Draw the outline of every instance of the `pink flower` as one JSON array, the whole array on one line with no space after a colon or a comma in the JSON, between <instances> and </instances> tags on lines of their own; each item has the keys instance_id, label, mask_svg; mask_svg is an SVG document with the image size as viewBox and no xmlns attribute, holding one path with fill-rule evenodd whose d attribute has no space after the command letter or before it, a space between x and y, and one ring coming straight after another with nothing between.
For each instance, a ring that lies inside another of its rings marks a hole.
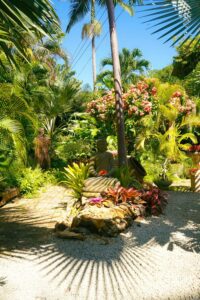
<instances>
[{"instance_id":1,"label":"pink flower","mask_svg":"<svg viewBox=\"0 0 200 300\"><path fill-rule=\"evenodd\" d=\"M157 91L157 89L158 88L154 87L151 89L151 93L153 96L156 95Z\"/></svg>"},{"instance_id":2,"label":"pink flower","mask_svg":"<svg viewBox=\"0 0 200 300\"><path fill-rule=\"evenodd\" d=\"M173 93L172 97L181 97L182 95L182 93L178 91L177 91Z\"/></svg>"},{"instance_id":3,"label":"pink flower","mask_svg":"<svg viewBox=\"0 0 200 300\"><path fill-rule=\"evenodd\" d=\"M151 112L151 106L146 106L145 108L144 106L144 111L148 113Z\"/></svg>"},{"instance_id":4,"label":"pink flower","mask_svg":"<svg viewBox=\"0 0 200 300\"><path fill-rule=\"evenodd\" d=\"M134 112L138 111L138 108L135 106L134 106L130 109Z\"/></svg>"}]
</instances>

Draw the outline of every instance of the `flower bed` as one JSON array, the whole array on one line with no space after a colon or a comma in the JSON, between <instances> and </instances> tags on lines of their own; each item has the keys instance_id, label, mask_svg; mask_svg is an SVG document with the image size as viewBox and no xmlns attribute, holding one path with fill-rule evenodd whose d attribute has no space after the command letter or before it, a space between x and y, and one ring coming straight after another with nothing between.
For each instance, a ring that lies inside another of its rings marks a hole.
<instances>
[{"instance_id":1,"label":"flower bed","mask_svg":"<svg viewBox=\"0 0 200 300\"><path fill-rule=\"evenodd\" d=\"M98 197L88 198L84 205L78 207L77 213L72 220L71 224L66 224L66 226L62 223L61 225L57 224L56 227L58 231L63 231L63 234L58 233L58 237L71 238L72 236L71 232L81 233L84 227L93 232L106 236L112 237L117 235L131 225L132 221L138 217L143 217L149 215L155 215L157 216L163 212L163 210L167 203L167 194L155 187L146 184L140 191L134 188L125 188L121 186L117 186L113 188L109 188ZM72 237L81 239L79 234ZM84 241L84 233L82 238Z\"/></svg>"}]
</instances>

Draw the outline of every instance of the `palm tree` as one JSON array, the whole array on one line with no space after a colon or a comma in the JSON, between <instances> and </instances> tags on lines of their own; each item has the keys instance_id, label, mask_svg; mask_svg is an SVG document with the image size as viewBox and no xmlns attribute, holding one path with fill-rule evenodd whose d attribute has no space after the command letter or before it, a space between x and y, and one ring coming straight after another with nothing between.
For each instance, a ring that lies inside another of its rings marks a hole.
<instances>
[{"instance_id":1,"label":"palm tree","mask_svg":"<svg viewBox=\"0 0 200 300\"><path fill-rule=\"evenodd\" d=\"M13 48L22 56L27 58L26 50L23 42L24 38L27 34L31 37L36 36L40 38L44 36L53 36L53 34L60 32L60 29L57 15L48 0L29 0L31 1L23 0L18 1L14 0L5 0L0 2L0 25L1 29L0 34L0 50L4 52L8 59L11 63L15 62L13 55Z\"/></svg>"},{"instance_id":2,"label":"palm tree","mask_svg":"<svg viewBox=\"0 0 200 300\"><path fill-rule=\"evenodd\" d=\"M126 48L123 48L121 53L119 55L120 64L121 70L121 74L122 86L124 87L129 84L134 83L139 76L137 75L143 73L145 69L148 69L149 65L148 61L144 59L142 59L142 52L138 49L136 48L131 51ZM113 64L112 58L108 57L108 58L103 59L101 63L102 67L107 66L112 66ZM99 74L100 79L102 80L105 76L108 78L112 78L113 73L110 71L104 71L103 74Z\"/></svg>"},{"instance_id":3,"label":"palm tree","mask_svg":"<svg viewBox=\"0 0 200 300\"><path fill-rule=\"evenodd\" d=\"M13 149L19 158L26 164L26 150L27 143L25 133L25 126L35 128L36 124L36 120L35 115L31 108L24 99L23 90L19 85L11 83L1 83L0 86L1 91L0 102L1 115L0 120L0 149L5 151L7 149Z\"/></svg>"},{"instance_id":4,"label":"palm tree","mask_svg":"<svg viewBox=\"0 0 200 300\"><path fill-rule=\"evenodd\" d=\"M106 0L106 4L108 13L109 24L110 38L111 49L113 64L114 85L115 91L116 114L117 130L118 153L118 163L120 167L127 166L126 148L125 139L125 135L123 105L122 92L121 75L121 71L119 58L118 43L116 28L115 18L114 11L114 5L113 0Z\"/></svg>"},{"instance_id":5,"label":"palm tree","mask_svg":"<svg viewBox=\"0 0 200 300\"><path fill-rule=\"evenodd\" d=\"M109 25L110 30L111 46L113 62L114 80L115 89L116 97L116 117L117 127L118 145L118 149L119 165L122 166L127 164L126 154L124 126L123 105L121 83L120 67L119 58L118 47L116 29L114 13L114 5L118 4L120 5L131 14L134 14L131 5L136 1L129 1L130 6L121 0L112 1L108 0L97 0L97 4L101 5L106 5L108 13ZM74 0L70 0L71 4L70 16L70 20L68 24L67 30L72 27L75 23L89 12L91 4L91 0L84 0L80 1Z\"/></svg>"},{"instance_id":6,"label":"palm tree","mask_svg":"<svg viewBox=\"0 0 200 300\"><path fill-rule=\"evenodd\" d=\"M95 37L100 35L102 30L102 28L101 23L97 20L95 18L95 0L91 0L91 22L84 25L82 31L82 39L86 38L84 37L91 38L92 46L92 60L93 78L93 88L95 91L96 77L96 58L95 41Z\"/></svg>"}]
</instances>

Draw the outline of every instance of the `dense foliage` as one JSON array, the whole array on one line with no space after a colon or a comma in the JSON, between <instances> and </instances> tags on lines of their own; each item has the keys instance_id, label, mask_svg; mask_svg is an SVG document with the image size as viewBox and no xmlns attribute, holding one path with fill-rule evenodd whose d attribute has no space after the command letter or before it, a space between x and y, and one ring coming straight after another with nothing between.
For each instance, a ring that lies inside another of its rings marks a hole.
<instances>
[{"instance_id":1,"label":"dense foliage","mask_svg":"<svg viewBox=\"0 0 200 300\"><path fill-rule=\"evenodd\" d=\"M117 146L115 114L115 99L112 72L108 69L99 75L99 90L92 92L88 89L81 89L81 83L76 79L75 74L70 67L67 55L61 46L63 37L59 24L58 18L49 1L45 0L29 1L6 1L0 3L0 11L2 21L0 49L0 107L1 111L0 122L0 185L1 191L7 187L19 186L23 194L34 194L45 182L55 182L57 177L61 182L67 173L68 185L72 184L73 180L78 180L74 185L76 196L80 197L83 180L87 175L87 170L81 165L74 165L65 169L65 175L61 172L66 165L75 162L87 161L93 154L96 149L96 139L106 136L109 150L116 150ZM122 76L126 142L129 155L135 156L144 166L148 174L147 179L154 180L160 177L167 179L173 172L173 165L184 163L186 167L191 165L191 160L185 156L188 150L199 148L193 145L200 143L199 120L200 102L199 98L200 82L199 47L196 47L199 37L177 47L177 55L174 59L173 64L161 70L155 70L148 73L150 78L144 79L145 72L149 67L149 62L143 58L140 49L131 50L123 48L120 57ZM49 153L52 169L47 172L42 171L36 164L35 153L35 142L39 128L44 128L45 134L50 142ZM70 20L68 26L72 26L83 15L91 9L89 1L83 2L80 8L78 1L70 1L71 5ZM133 176L125 169L116 169L116 176L124 187L128 188L134 180ZM119 4L132 14L132 4L138 1L130 1L129 6L120 0L114 3ZM102 66L112 66L113 62L110 58L105 58L102 62ZM141 188L136 180L134 188ZM172 14L172 5L166 5ZM106 3L97 0L97 5ZM83 177L78 176L84 173Z\"/></svg>"},{"instance_id":2,"label":"dense foliage","mask_svg":"<svg viewBox=\"0 0 200 300\"><path fill-rule=\"evenodd\" d=\"M196 115L196 110L197 104L195 100L188 96L183 87L177 84L162 83L157 79L146 79L146 80L130 86L128 90L123 94L127 144L128 151L140 159L144 164L147 169L151 170L153 165L160 165L159 170L153 171L156 178L162 171L162 165L166 158L173 163L186 159L185 152L189 147L191 143L197 143L198 135L196 131L199 125L199 119ZM114 93L112 90L107 92L101 97L94 100L88 103L87 110L90 116L95 118L97 130L100 129L101 134L105 136L111 136L115 129L115 123L109 122L115 118L114 97Z\"/></svg>"}]
</instances>

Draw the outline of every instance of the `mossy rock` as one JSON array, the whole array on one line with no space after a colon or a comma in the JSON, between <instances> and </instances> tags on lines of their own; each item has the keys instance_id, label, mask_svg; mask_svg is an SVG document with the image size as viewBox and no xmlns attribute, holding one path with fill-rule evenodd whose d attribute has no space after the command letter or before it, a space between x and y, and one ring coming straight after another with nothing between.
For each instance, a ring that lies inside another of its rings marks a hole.
<instances>
[{"instance_id":1,"label":"mossy rock","mask_svg":"<svg viewBox=\"0 0 200 300\"><path fill-rule=\"evenodd\" d=\"M113 237L118 235L120 232L124 231L127 227L131 225L133 220L133 213L129 210L120 208L115 206L110 208L93 206L89 205L83 209L74 219L72 223L72 229L79 227L84 227L88 228L91 232L100 234L101 235Z\"/></svg>"}]
</instances>

